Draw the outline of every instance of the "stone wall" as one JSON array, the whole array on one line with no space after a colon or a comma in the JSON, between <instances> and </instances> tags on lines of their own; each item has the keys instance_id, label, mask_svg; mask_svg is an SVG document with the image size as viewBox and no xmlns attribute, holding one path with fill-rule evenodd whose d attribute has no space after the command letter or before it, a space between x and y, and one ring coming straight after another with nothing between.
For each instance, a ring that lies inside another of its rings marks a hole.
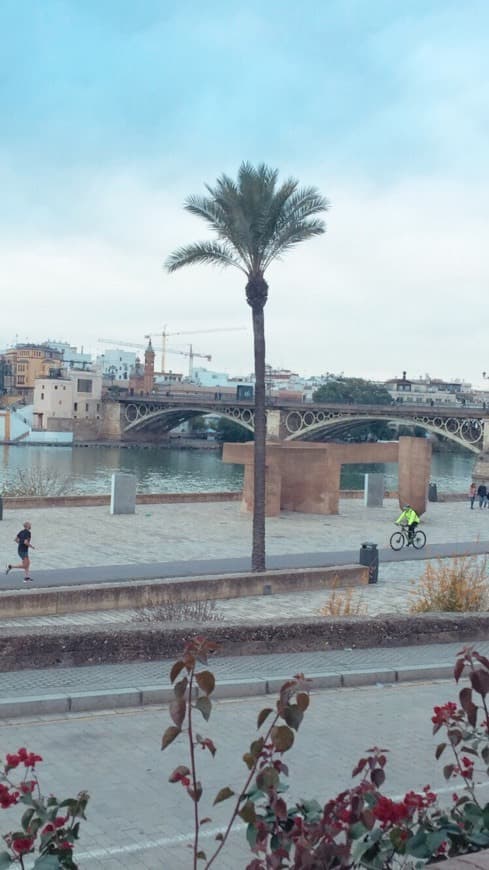
<instances>
[{"instance_id":1,"label":"stone wall","mask_svg":"<svg viewBox=\"0 0 489 870\"><path fill-rule=\"evenodd\" d=\"M177 626L165 624L135 624L117 628L104 624L96 628L70 627L69 631L44 627L27 633L25 628L3 628L0 650L0 671L11 671L29 668L150 661L176 657L181 653L185 641L192 636L205 634L218 642L222 655L239 655L294 652L330 649L412 646L419 644L456 642L461 643L487 639L489 627L489 614L422 614L415 616L400 616L324 618L301 620L283 620L268 624Z\"/></svg>"}]
</instances>

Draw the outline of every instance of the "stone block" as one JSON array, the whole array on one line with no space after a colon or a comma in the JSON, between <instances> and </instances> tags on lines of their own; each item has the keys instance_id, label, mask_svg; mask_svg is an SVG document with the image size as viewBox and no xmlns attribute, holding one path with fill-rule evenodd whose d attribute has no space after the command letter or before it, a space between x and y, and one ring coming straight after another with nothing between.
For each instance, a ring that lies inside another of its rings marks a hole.
<instances>
[{"instance_id":1,"label":"stone block","mask_svg":"<svg viewBox=\"0 0 489 870\"><path fill-rule=\"evenodd\" d=\"M65 695L54 695L44 695L38 698L30 697L3 698L0 702L0 720L28 716L34 716L48 714L61 714L69 712L69 698Z\"/></svg>"},{"instance_id":2,"label":"stone block","mask_svg":"<svg viewBox=\"0 0 489 870\"><path fill-rule=\"evenodd\" d=\"M247 680L249 679L236 679L234 680L217 680L214 692L212 694L211 698L217 700L227 698L231 698L252 697L266 694L267 690L267 681L263 679Z\"/></svg>"},{"instance_id":3,"label":"stone block","mask_svg":"<svg viewBox=\"0 0 489 870\"><path fill-rule=\"evenodd\" d=\"M343 674L342 678L344 687L350 687L374 685L378 683L396 683L396 670L367 669L362 671L347 672Z\"/></svg>"},{"instance_id":4,"label":"stone block","mask_svg":"<svg viewBox=\"0 0 489 870\"><path fill-rule=\"evenodd\" d=\"M397 668L397 680L400 682L408 682L420 680L428 680L449 679L453 677L453 672L454 668L453 664L442 664L438 665L423 665Z\"/></svg>"},{"instance_id":5,"label":"stone block","mask_svg":"<svg viewBox=\"0 0 489 870\"><path fill-rule=\"evenodd\" d=\"M385 487L383 473L370 473L365 474L364 493L364 503L366 507L382 507Z\"/></svg>"},{"instance_id":6,"label":"stone block","mask_svg":"<svg viewBox=\"0 0 489 870\"><path fill-rule=\"evenodd\" d=\"M142 705L163 704L168 704L175 698L173 688L169 686L165 687L157 686L146 686L140 690L141 693Z\"/></svg>"},{"instance_id":7,"label":"stone block","mask_svg":"<svg viewBox=\"0 0 489 870\"><path fill-rule=\"evenodd\" d=\"M97 691L76 693L72 693L70 697L70 712L90 711L131 707L137 707L141 705L141 692L137 689L114 689L106 691Z\"/></svg>"},{"instance_id":8,"label":"stone block","mask_svg":"<svg viewBox=\"0 0 489 870\"><path fill-rule=\"evenodd\" d=\"M112 475L111 491L110 512L111 515L127 514L134 514L136 503L136 489L137 479L135 475L121 472L117 472Z\"/></svg>"}]
</instances>

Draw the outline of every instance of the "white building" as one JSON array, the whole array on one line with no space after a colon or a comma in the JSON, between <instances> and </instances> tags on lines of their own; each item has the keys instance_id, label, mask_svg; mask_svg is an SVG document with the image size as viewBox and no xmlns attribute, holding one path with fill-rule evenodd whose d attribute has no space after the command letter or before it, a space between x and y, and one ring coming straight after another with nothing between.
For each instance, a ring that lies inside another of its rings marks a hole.
<instances>
[{"instance_id":1,"label":"white building","mask_svg":"<svg viewBox=\"0 0 489 870\"><path fill-rule=\"evenodd\" d=\"M88 368L92 366L93 362L91 354L83 353L83 346L80 352L76 347L70 345L66 342L48 340L46 344L50 347L63 353L63 363L72 368Z\"/></svg>"},{"instance_id":2,"label":"white building","mask_svg":"<svg viewBox=\"0 0 489 870\"><path fill-rule=\"evenodd\" d=\"M35 379L33 410L33 425L36 430L68 431L72 428L74 420L98 420L101 416L102 373L93 370L77 369L64 369L60 377L40 377Z\"/></svg>"},{"instance_id":3,"label":"white building","mask_svg":"<svg viewBox=\"0 0 489 870\"><path fill-rule=\"evenodd\" d=\"M129 380L131 370L135 367L137 354L136 352L116 348L114 349L108 349L102 354L98 356L96 362L103 375L115 381L125 381Z\"/></svg>"},{"instance_id":4,"label":"white building","mask_svg":"<svg viewBox=\"0 0 489 870\"><path fill-rule=\"evenodd\" d=\"M424 378L408 379L405 370L400 378L396 377L378 384L385 387L395 401L401 403L436 405L455 405L472 404L474 400L472 384L459 380L448 381L432 378L427 374Z\"/></svg>"}]
</instances>

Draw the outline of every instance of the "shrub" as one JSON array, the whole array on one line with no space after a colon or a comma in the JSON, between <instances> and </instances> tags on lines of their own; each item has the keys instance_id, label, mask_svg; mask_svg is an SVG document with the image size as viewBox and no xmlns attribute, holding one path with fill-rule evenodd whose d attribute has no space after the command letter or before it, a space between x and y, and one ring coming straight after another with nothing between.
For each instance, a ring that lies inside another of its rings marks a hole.
<instances>
[{"instance_id":1,"label":"shrub","mask_svg":"<svg viewBox=\"0 0 489 870\"><path fill-rule=\"evenodd\" d=\"M151 605L138 611L133 618L136 622L192 622L199 623L218 622L223 620L223 615L216 610L216 602L213 600L192 600L185 598L177 600L171 600L158 605Z\"/></svg>"},{"instance_id":2,"label":"shrub","mask_svg":"<svg viewBox=\"0 0 489 870\"><path fill-rule=\"evenodd\" d=\"M200 828L212 820L200 808L205 789L198 775L197 749L216 755L216 747L211 738L197 733L195 718L199 714L208 722L212 709L211 696L215 687L215 677L207 667L209 657L218 647L203 637L194 637L186 643L181 658L173 664L170 677L175 695L170 704L171 723L162 736L162 750L182 735L187 746L188 764L178 764L168 780L185 790L193 806L194 828L192 868L209 870L226 845L234 822L239 818L246 824L246 837L254 857L245 870L324 870L362 868L389 870L396 868L419 868L438 859L471 853L489 847L489 803L481 804L474 785L474 775L489 771L489 659L466 647L458 654L453 674L457 683L465 674L471 683L459 691L459 704L450 701L433 709L433 733L444 731L444 740L436 747L435 758L451 753L451 760L442 768L447 783L457 782L461 793L453 793L450 807L439 806L436 793L427 784L421 792L408 791L401 799L388 797L380 791L385 782L388 750L372 747L355 765L351 775L361 780L324 804L308 798L288 806L286 798L288 768L282 757L294 745L296 733L309 706L310 683L301 673L282 685L275 707L266 707L258 714L257 727L259 734L242 757L247 769L242 787L235 791L227 785L217 792L213 805L230 799L232 807L228 824L216 837L217 843L209 856L201 849Z\"/></svg>"},{"instance_id":3,"label":"shrub","mask_svg":"<svg viewBox=\"0 0 489 870\"><path fill-rule=\"evenodd\" d=\"M334 589L329 598L320 610L321 615L337 617L338 616L365 616L368 612L368 608L366 603L361 598L353 599L354 592L352 588L345 590L340 590Z\"/></svg>"},{"instance_id":4,"label":"shrub","mask_svg":"<svg viewBox=\"0 0 489 870\"><path fill-rule=\"evenodd\" d=\"M457 557L453 559L439 559L434 563L428 563L422 576L416 587L412 592L413 599L410 605L410 612L417 613L432 611L441 612L478 612L487 610L489 606L489 599L487 577L487 558L474 555Z\"/></svg>"},{"instance_id":5,"label":"shrub","mask_svg":"<svg viewBox=\"0 0 489 870\"><path fill-rule=\"evenodd\" d=\"M49 471L39 468L31 468L27 470L18 470L16 478L12 481L8 481L4 484L2 495L6 497L11 497L38 496L42 497L62 495L69 491L71 485L68 477L63 478L54 471Z\"/></svg>"}]
</instances>

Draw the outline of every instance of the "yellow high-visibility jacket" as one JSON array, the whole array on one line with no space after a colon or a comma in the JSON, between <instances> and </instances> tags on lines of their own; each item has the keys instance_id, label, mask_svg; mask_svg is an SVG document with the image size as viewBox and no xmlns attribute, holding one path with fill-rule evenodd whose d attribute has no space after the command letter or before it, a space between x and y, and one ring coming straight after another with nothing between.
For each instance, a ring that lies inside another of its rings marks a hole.
<instances>
[{"instance_id":1,"label":"yellow high-visibility jacket","mask_svg":"<svg viewBox=\"0 0 489 870\"><path fill-rule=\"evenodd\" d=\"M415 512L413 508L409 508L404 510L396 521L396 524L406 524L419 523L420 519L416 512Z\"/></svg>"}]
</instances>

